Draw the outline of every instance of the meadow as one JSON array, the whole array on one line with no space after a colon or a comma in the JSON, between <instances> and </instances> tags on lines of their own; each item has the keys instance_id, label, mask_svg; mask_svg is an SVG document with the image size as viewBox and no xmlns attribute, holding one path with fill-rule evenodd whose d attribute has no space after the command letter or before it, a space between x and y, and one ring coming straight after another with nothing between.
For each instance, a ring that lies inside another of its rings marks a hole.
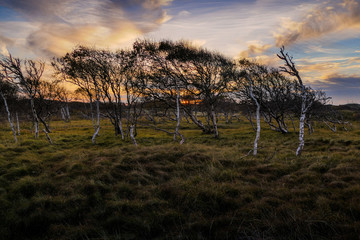
<instances>
[{"instance_id":1,"label":"meadow","mask_svg":"<svg viewBox=\"0 0 360 240\"><path fill-rule=\"evenodd\" d=\"M135 147L129 139L124 141L114 135L112 125L104 120L95 146L91 144L93 129L90 121L74 120L69 123L58 121L51 123L53 145L49 144L43 134L36 140L30 132L30 125L23 125L19 142L15 144L8 126L4 122L0 127L0 239L302 239L360 239L360 124L354 122L352 131L339 130L334 133L320 123L315 126L315 131L311 136L306 132L304 153L299 157L294 156L298 141L297 132L283 134L275 132L263 124L257 157L250 154L255 134L248 122L241 119L230 124L219 121L220 139L215 139L210 135L203 134L192 125L182 123L181 132L187 138L183 146L172 140L172 136L146 127L139 126L137 140L139 145ZM161 127L171 127L165 124Z\"/></svg>"}]
</instances>

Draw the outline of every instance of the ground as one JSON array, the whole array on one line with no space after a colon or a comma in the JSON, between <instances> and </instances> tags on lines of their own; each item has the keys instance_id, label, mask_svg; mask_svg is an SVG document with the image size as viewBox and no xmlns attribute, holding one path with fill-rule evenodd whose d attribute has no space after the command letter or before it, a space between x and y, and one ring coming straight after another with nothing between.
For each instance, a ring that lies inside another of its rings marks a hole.
<instances>
[{"instance_id":1,"label":"ground","mask_svg":"<svg viewBox=\"0 0 360 240\"><path fill-rule=\"evenodd\" d=\"M0 129L0 235L5 239L359 239L360 231L360 124L354 123L351 131L338 130L335 134L318 123L313 134L305 136L305 148L302 157L296 157L297 133L282 134L272 131L263 125L258 156L249 155L255 133L245 120L236 121L231 124L220 123L220 139L215 139L210 135L203 134L192 125L182 124L181 130L186 138L186 144L180 145L172 140L172 136L144 127L139 127L137 139L140 146L133 146L131 140L122 141L120 137L114 136L111 124L104 120L96 146L91 144L92 126L91 121L77 120L70 123L52 122L54 145L50 145L42 134L39 139L34 139L27 125L23 125L19 143L15 144L8 126L3 122Z\"/></svg>"}]
</instances>

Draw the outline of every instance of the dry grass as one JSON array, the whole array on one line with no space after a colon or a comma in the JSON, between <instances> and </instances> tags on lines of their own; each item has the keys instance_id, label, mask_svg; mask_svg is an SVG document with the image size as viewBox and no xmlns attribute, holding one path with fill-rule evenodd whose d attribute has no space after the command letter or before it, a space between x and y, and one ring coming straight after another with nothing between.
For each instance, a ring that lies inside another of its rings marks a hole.
<instances>
[{"instance_id":1,"label":"dry grass","mask_svg":"<svg viewBox=\"0 0 360 240\"><path fill-rule=\"evenodd\" d=\"M188 141L181 146L173 142L171 136L148 129L139 129L138 148L129 142L113 136L110 124L103 124L97 146L91 144L91 124L86 121L74 121L70 125L59 122L53 124L54 131L52 135L55 145L49 145L43 135L40 139L33 139L29 131L24 130L18 144L14 144L6 125L0 129L0 236L5 239L357 239L360 234L360 148L359 131L356 124L353 131L333 133L320 126L312 136L306 136L306 147L303 156L296 158L297 134L293 133L285 135L264 129L261 138L259 156L247 155L251 148L254 135L249 124L242 122L220 125L221 140L217 140L203 134L189 125L185 125L183 132Z\"/></svg>"}]
</instances>

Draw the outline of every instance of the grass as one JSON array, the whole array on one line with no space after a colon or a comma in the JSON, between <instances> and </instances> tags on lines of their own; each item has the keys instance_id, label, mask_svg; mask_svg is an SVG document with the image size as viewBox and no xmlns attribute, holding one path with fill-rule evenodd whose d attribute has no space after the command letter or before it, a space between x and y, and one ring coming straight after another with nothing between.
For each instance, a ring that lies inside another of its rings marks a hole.
<instances>
[{"instance_id":1,"label":"grass","mask_svg":"<svg viewBox=\"0 0 360 240\"><path fill-rule=\"evenodd\" d=\"M104 122L95 146L91 145L92 127L90 121L78 121L68 124L57 122L52 123L54 145L49 145L44 135L35 140L25 126L16 145L6 125L0 127L0 236L4 239L357 239L360 234L360 144L358 123L351 132L339 131L334 133L319 125L314 133L306 138L305 149L302 157L295 157L297 133L283 135L264 128L261 134L259 156L247 155L252 146L254 135L250 125L246 122L220 123L220 140L205 135L191 125L185 124L182 132L188 141L182 145L172 141L172 136L146 128L140 128L137 137L139 147L133 146L130 140L123 141L114 135L110 123Z\"/></svg>"}]
</instances>

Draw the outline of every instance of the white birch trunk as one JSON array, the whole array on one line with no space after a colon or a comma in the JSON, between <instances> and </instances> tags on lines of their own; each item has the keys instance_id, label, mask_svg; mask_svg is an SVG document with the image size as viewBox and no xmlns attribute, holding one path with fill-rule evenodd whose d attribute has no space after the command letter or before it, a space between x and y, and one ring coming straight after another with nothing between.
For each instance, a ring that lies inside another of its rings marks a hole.
<instances>
[{"instance_id":1,"label":"white birch trunk","mask_svg":"<svg viewBox=\"0 0 360 240\"><path fill-rule=\"evenodd\" d=\"M179 103L180 95L178 87L176 90L177 90L176 105L176 118L177 124L175 130L174 136L174 140L175 142L178 135L179 135L180 119L180 101Z\"/></svg>"},{"instance_id":2,"label":"white birch trunk","mask_svg":"<svg viewBox=\"0 0 360 240\"><path fill-rule=\"evenodd\" d=\"M93 109L93 105L92 105L93 103L91 95L89 98L90 98L90 104L89 102L90 106L90 109L93 126L95 132L97 129L96 125L95 120Z\"/></svg>"},{"instance_id":3,"label":"white birch trunk","mask_svg":"<svg viewBox=\"0 0 360 240\"><path fill-rule=\"evenodd\" d=\"M256 110L257 126L256 137L254 141L254 150L253 154L256 155L257 155L258 143L258 142L260 138L260 133L261 129L260 122L260 105L256 100L257 110Z\"/></svg>"},{"instance_id":4,"label":"white birch trunk","mask_svg":"<svg viewBox=\"0 0 360 240\"><path fill-rule=\"evenodd\" d=\"M132 140L134 145L137 146L138 145L134 136L134 126L132 123L130 126L130 137Z\"/></svg>"},{"instance_id":5,"label":"white birch trunk","mask_svg":"<svg viewBox=\"0 0 360 240\"><path fill-rule=\"evenodd\" d=\"M67 120L70 121L71 119L69 108L68 104L66 104L65 111L66 109Z\"/></svg>"},{"instance_id":6,"label":"white birch trunk","mask_svg":"<svg viewBox=\"0 0 360 240\"><path fill-rule=\"evenodd\" d=\"M97 99L96 104L96 112L97 116L96 129L93 135L92 139L92 143L95 144L96 144L96 140L95 142L96 137L99 133L100 127L100 115L99 102Z\"/></svg>"},{"instance_id":7,"label":"white birch trunk","mask_svg":"<svg viewBox=\"0 0 360 240\"><path fill-rule=\"evenodd\" d=\"M260 105L256 98L254 97L252 89L252 81L250 77L248 76L247 76L249 83L249 89L250 95L253 100L255 103L257 107L256 112L256 120L257 124L256 137L254 141L254 145L253 154L254 156L257 155L258 143L258 142L260 138L260 133L261 129L260 122Z\"/></svg>"},{"instance_id":8,"label":"white birch trunk","mask_svg":"<svg viewBox=\"0 0 360 240\"><path fill-rule=\"evenodd\" d=\"M97 128L92 137L92 143L95 144L96 144L96 136L98 135L100 128L100 126L97 126Z\"/></svg>"},{"instance_id":9,"label":"white birch trunk","mask_svg":"<svg viewBox=\"0 0 360 240\"><path fill-rule=\"evenodd\" d=\"M65 112L64 108L62 106L60 110L61 116L63 121L66 121Z\"/></svg>"},{"instance_id":10,"label":"white birch trunk","mask_svg":"<svg viewBox=\"0 0 360 240\"><path fill-rule=\"evenodd\" d=\"M337 128L336 130L336 126L334 123L334 127L331 127L327 122L323 120L323 122L326 124L327 128L328 126L330 130L334 132L336 132ZM345 126L344 128L346 129Z\"/></svg>"},{"instance_id":11,"label":"white birch trunk","mask_svg":"<svg viewBox=\"0 0 360 240\"><path fill-rule=\"evenodd\" d=\"M39 134L39 119L38 119L34 103L34 99L32 99L30 100L31 104L32 112L34 121L35 131L35 138L38 138Z\"/></svg>"},{"instance_id":12,"label":"white birch trunk","mask_svg":"<svg viewBox=\"0 0 360 240\"><path fill-rule=\"evenodd\" d=\"M190 111L186 111L186 114L189 116L193 123L194 123L200 128L204 131L206 131L206 129L202 122L201 121L197 119L196 114L197 116L197 112L196 111L194 116Z\"/></svg>"},{"instance_id":13,"label":"white birch trunk","mask_svg":"<svg viewBox=\"0 0 360 240\"><path fill-rule=\"evenodd\" d=\"M8 119L11 129L12 130L15 142L17 142L16 132L13 124L11 118L11 114L8 107L7 101L5 97L2 92L0 92L1 96L3 99L6 110L8 117Z\"/></svg>"},{"instance_id":14,"label":"white birch trunk","mask_svg":"<svg viewBox=\"0 0 360 240\"><path fill-rule=\"evenodd\" d=\"M216 115L214 110L214 106L212 104L211 109L212 119L214 130L214 136L215 138L219 138L218 128L217 126Z\"/></svg>"},{"instance_id":15,"label":"white birch trunk","mask_svg":"<svg viewBox=\"0 0 360 240\"><path fill-rule=\"evenodd\" d=\"M20 137L20 126L19 121L18 114L16 111L16 117L17 129L17 133Z\"/></svg>"},{"instance_id":16,"label":"white birch trunk","mask_svg":"<svg viewBox=\"0 0 360 240\"><path fill-rule=\"evenodd\" d=\"M304 88L302 85L302 100L301 111L299 127L299 145L296 152L296 156L300 156L304 147L304 131L306 112L305 113L306 103L306 93Z\"/></svg>"},{"instance_id":17,"label":"white birch trunk","mask_svg":"<svg viewBox=\"0 0 360 240\"><path fill-rule=\"evenodd\" d=\"M54 144L53 143L48 133L44 128L43 131L45 134L47 138L47 140L48 140L50 144Z\"/></svg>"},{"instance_id":18,"label":"white birch trunk","mask_svg":"<svg viewBox=\"0 0 360 240\"><path fill-rule=\"evenodd\" d=\"M126 139L125 138L123 130L121 118L120 118L118 122L118 125L119 127L122 140Z\"/></svg>"}]
</instances>

